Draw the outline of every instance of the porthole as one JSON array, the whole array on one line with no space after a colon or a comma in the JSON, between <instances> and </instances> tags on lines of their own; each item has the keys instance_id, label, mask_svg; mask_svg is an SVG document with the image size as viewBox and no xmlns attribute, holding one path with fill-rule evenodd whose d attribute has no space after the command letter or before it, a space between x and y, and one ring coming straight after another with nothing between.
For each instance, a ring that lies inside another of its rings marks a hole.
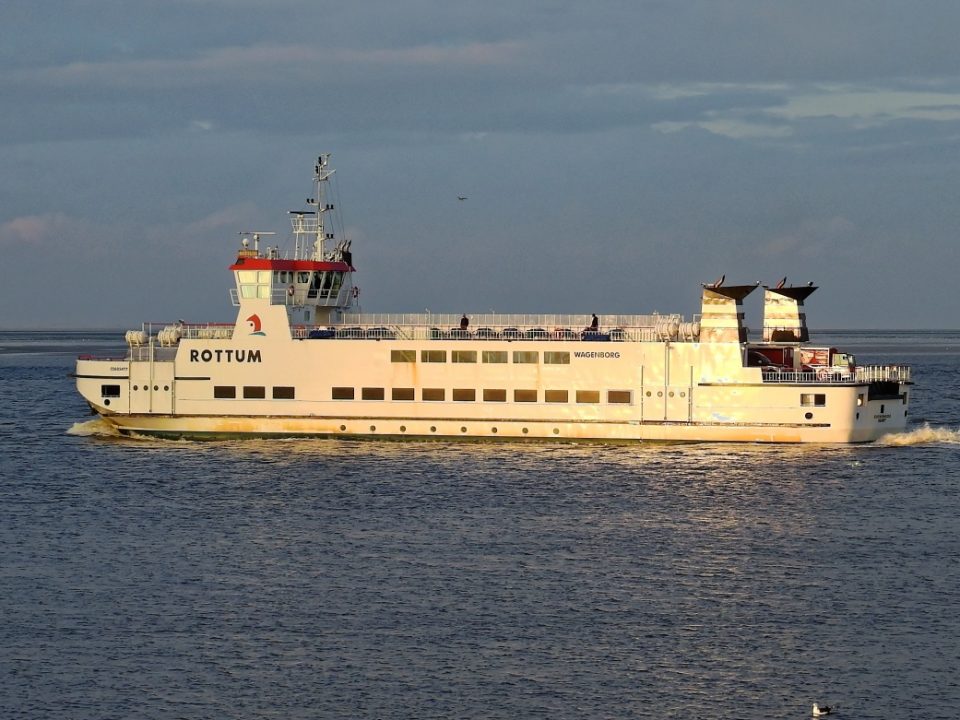
<instances>
[{"instance_id":1,"label":"porthole","mask_svg":"<svg viewBox=\"0 0 960 720\"><path fill-rule=\"evenodd\" d=\"M674 391L669 391L668 396L670 397L674 397Z\"/></svg>"},{"instance_id":2,"label":"porthole","mask_svg":"<svg viewBox=\"0 0 960 720\"><path fill-rule=\"evenodd\" d=\"M528 434L529 431L528 428L523 428L522 430L523 434Z\"/></svg>"},{"instance_id":3,"label":"porthole","mask_svg":"<svg viewBox=\"0 0 960 720\"><path fill-rule=\"evenodd\" d=\"M158 385L154 385L154 391L158 391L159 390L159 386ZM882 405L881 407L881 413L882 411Z\"/></svg>"},{"instance_id":4,"label":"porthole","mask_svg":"<svg viewBox=\"0 0 960 720\"><path fill-rule=\"evenodd\" d=\"M138 385L134 385L132 389L135 391L139 389Z\"/></svg>"},{"instance_id":5,"label":"porthole","mask_svg":"<svg viewBox=\"0 0 960 720\"><path fill-rule=\"evenodd\" d=\"M376 430L376 426L375 425L371 425L370 427L370 431L373 432L377 431Z\"/></svg>"},{"instance_id":6,"label":"porthole","mask_svg":"<svg viewBox=\"0 0 960 720\"><path fill-rule=\"evenodd\" d=\"M169 389L170 389L168 385L165 385L163 389L165 390L163 391L169 391Z\"/></svg>"},{"instance_id":7,"label":"porthole","mask_svg":"<svg viewBox=\"0 0 960 720\"><path fill-rule=\"evenodd\" d=\"M685 397L685 392L681 391L679 394L681 398Z\"/></svg>"},{"instance_id":8,"label":"porthole","mask_svg":"<svg viewBox=\"0 0 960 720\"><path fill-rule=\"evenodd\" d=\"M406 427L405 425L401 425L399 429L400 429L401 432L406 432Z\"/></svg>"},{"instance_id":9,"label":"porthole","mask_svg":"<svg viewBox=\"0 0 960 720\"><path fill-rule=\"evenodd\" d=\"M804 416L807 420L811 420L813 417L813 413L809 412L806 412Z\"/></svg>"},{"instance_id":10,"label":"porthole","mask_svg":"<svg viewBox=\"0 0 960 720\"><path fill-rule=\"evenodd\" d=\"M559 429L554 427L553 432L555 435L559 434Z\"/></svg>"},{"instance_id":11,"label":"porthole","mask_svg":"<svg viewBox=\"0 0 960 720\"><path fill-rule=\"evenodd\" d=\"M498 432L498 431L496 427L492 427L491 430L492 433L495 434Z\"/></svg>"},{"instance_id":12,"label":"porthole","mask_svg":"<svg viewBox=\"0 0 960 720\"><path fill-rule=\"evenodd\" d=\"M467 431L467 430L466 426L463 426L460 428L462 433L466 433Z\"/></svg>"},{"instance_id":13,"label":"porthole","mask_svg":"<svg viewBox=\"0 0 960 720\"><path fill-rule=\"evenodd\" d=\"M647 391L646 394L647 397L652 397L652 393L651 391Z\"/></svg>"},{"instance_id":14,"label":"porthole","mask_svg":"<svg viewBox=\"0 0 960 720\"><path fill-rule=\"evenodd\" d=\"M346 430L346 426L345 425L341 425L340 428L341 431L345 431Z\"/></svg>"},{"instance_id":15,"label":"porthole","mask_svg":"<svg viewBox=\"0 0 960 720\"><path fill-rule=\"evenodd\" d=\"M431 432L436 432L436 426L431 426L430 429Z\"/></svg>"},{"instance_id":16,"label":"porthole","mask_svg":"<svg viewBox=\"0 0 960 720\"><path fill-rule=\"evenodd\" d=\"M105 399L104 401L104 405L109 406L111 402L109 399Z\"/></svg>"},{"instance_id":17,"label":"porthole","mask_svg":"<svg viewBox=\"0 0 960 720\"><path fill-rule=\"evenodd\" d=\"M657 396L659 397L663 397L663 393L662 391L658 391Z\"/></svg>"}]
</instances>

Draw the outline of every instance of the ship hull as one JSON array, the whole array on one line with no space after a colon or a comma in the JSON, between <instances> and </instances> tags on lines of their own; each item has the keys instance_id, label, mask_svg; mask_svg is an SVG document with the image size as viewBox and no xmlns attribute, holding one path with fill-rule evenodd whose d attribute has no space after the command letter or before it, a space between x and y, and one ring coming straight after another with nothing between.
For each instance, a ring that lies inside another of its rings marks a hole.
<instances>
[{"instance_id":1,"label":"ship hull","mask_svg":"<svg viewBox=\"0 0 960 720\"><path fill-rule=\"evenodd\" d=\"M93 409L124 434L192 438L299 436L625 442L648 441L808 443L862 443L906 428L909 383L774 382L757 367L742 367L740 345L620 343L601 351L585 350L581 342L277 340L258 338L256 342L184 340L166 352L146 349L122 360L80 359L77 366L77 387Z\"/></svg>"},{"instance_id":2,"label":"ship hull","mask_svg":"<svg viewBox=\"0 0 960 720\"><path fill-rule=\"evenodd\" d=\"M648 442L825 443L866 443L905 429L905 422L860 428L836 427L829 423L798 425L751 423L733 424L665 423L628 423L596 421L542 420L531 419L507 420L492 418L482 421L464 418L403 418L382 416L307 418L275 416L239 416L113 415L107 414L102 417L123 435L180 439L287 438L295 437L332 438L361 438L403 440L432 439L483 441L575 441L617 443Z\"/></svg>"}]
</instances>

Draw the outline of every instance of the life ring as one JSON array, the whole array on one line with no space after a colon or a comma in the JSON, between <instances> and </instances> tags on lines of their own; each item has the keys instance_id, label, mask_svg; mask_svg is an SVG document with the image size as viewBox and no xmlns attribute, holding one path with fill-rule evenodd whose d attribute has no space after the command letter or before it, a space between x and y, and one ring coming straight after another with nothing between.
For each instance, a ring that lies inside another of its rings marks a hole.
<instances>
[{"instance_id":1,"label":"life ring","mask_svg":"<svg viewBox=\"0 0 960 720\"><path fill-rule=\"evenodd\" d=\"M288 286L287 291L287 295L290 297L294 296L295 288L292 284Z\"/></svg>"}]
</instances>

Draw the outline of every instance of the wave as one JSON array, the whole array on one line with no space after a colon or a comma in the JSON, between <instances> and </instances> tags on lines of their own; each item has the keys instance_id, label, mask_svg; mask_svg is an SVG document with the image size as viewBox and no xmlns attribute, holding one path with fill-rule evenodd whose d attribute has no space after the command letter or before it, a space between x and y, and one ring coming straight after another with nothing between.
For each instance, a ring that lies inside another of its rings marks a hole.
<instances>
[{"instance_id":1,"label":"wave","mask_svg":"<svg viewBox=\"0 0 960 720\"><path fill-rule=\"evenodd\" d=\"M85 436L121 437L116 426L99 417L87 421L74 423L67 431L68 435Z\"/></svg>"},{"instance_id":2,"label":"wave","mask_svg":"<svg viewBox=\"0 0 960 720\"><path fill-rule=\"evenodd\" d=\"M892 434L884 436L877 441L877 445L894 446L903 446L937 444L948 444L955 445L960 444L960 429L953 429L945 427L932 427L927 424L912 431Z\"/></svg>"}]
</instances>

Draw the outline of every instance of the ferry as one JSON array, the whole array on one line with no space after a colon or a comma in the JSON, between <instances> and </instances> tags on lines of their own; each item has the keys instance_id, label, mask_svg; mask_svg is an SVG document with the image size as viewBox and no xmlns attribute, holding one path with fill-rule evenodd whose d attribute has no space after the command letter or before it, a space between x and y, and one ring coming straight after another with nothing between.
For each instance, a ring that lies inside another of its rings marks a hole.
<instances>
[{"instance_id":1,"label":"ferry","mask_svg":"<svg viewBox=\"0 0 960 720\"><path fill-rule=\"evenodd\" d=\"M174 438L317 437L629 442L668 441L787 443L864 443L906 429L912 384L909 365L860 365L853 354L811 344L804 307L815 286L764 285L762 336L754 340L744 321L743 300L762 285L728 285L723 278L701 285L701 313L688 320L677 314L618 315L374 314L360 312L351 241L334 234L328 153L315 163L312 194L305 210L291 211L292 249L260 244L273 233L241 233L229 294L237 319L229 324L183 322L145 325L125 334L128 350L123 358L78 357L75 373L77 388L92 410L123 435Z\"/></svg>"}]
</instances>

